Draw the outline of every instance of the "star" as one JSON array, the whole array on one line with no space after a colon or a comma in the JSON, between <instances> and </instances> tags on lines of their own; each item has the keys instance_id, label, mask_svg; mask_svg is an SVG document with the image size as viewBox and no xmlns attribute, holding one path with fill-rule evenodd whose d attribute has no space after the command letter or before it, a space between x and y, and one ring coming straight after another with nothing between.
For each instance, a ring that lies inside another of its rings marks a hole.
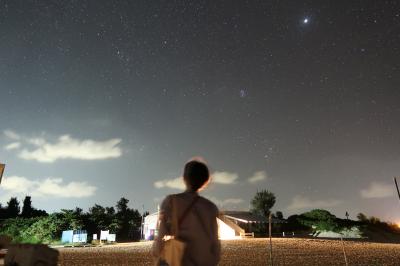
<instances>
[{"instance_id":1,"label":"star","mask_svg":"<svg viewBox=\"0 0 400 266\"><path fill-rule=\"evenodd\" d=\"M309 20L308 18L304 18L303 20L303 24L308 24Z\"/></svg>"}]
</instances>

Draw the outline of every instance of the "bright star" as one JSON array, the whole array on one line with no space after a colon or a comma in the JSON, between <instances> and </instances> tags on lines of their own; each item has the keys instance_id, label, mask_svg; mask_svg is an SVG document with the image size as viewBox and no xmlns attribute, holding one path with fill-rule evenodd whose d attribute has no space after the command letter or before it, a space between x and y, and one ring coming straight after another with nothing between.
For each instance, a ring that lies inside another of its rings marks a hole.
<instances>
[{"instance_id":1,"label":"bright star","mask_svg":"<svg viewBox=\"0 0 400 266\"><path fill-rule=\"evenodd\" d=\"M307 19L306 17L303 21L304 24L307 24L309 21L308 17Z\"/></svg>"}]
</instances>

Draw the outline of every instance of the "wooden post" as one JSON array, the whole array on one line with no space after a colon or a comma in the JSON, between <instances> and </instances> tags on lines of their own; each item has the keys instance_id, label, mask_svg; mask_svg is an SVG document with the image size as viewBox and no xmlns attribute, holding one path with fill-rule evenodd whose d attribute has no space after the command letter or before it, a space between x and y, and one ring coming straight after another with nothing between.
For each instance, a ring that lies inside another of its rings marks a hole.
<instances>
[{"instance_id":1,"label":"wooden post","mask_svg":"<svg viewBox=\"0 0 400 266\"><path fill-rule=\"evenodd\" d=\"M273 266L273 262L272 247L272 215L270 212L269 217L269 241L270 249L269 247L270 261L270 265Z\"/></svg>"},{"instance_id":2,"label":"wooden post","mask_svg":"<svg viewBox=\"0 0 400 266\"><path fill-rule=\"evenodd\" d=\"M143 234L144 236L144 203L142 206L141 224L140 231L140 240L144 239Z\"/></svg>"},{"instance_id":3,"label":"wooden post","mask_svg":"<svg viewBox=\"0 0 400 266\"><path fill-rule=\"evenodd\" d=\"M1 182L4 171L5 167L5 164L0 163L0 184Z\"/></svg>"},{"instance_id":4,"label":"wooden post","mask_svg":"<svg viewBox=\"0 0 400 266\"><path fill-rule=\"evenodd\" d=\"M394 177L394 180L398 195L400 201L400 194L397 182L396 177Z\"/></svg>"},{"instance_id":5,"label":"wooden post","mask_svg":"<svg viewBox=\"0 0 400 266\"><path fill-rule=\"evenodd\" d=\"M347 256L345 250L343 238L341 236L341 240L343 255L344 255L345 265L348 266Z\"/></svg>"}]
</instances>

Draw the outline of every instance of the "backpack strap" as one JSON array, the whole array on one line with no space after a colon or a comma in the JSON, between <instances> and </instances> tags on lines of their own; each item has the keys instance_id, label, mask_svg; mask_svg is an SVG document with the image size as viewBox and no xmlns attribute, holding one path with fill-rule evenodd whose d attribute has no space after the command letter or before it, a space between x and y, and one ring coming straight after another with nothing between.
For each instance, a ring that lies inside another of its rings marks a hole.
<instances>
[{"instance_id":1,"label":"backpack strap","mask_svg":"<svg viewBox=\"0 0 400 266\"><path fill-rule=\"evenodd\" d=\"M195 197L189 205L185 210L181 217L179 219L177 224L176 225L176 229L175 233L177 233L184 220L187 216L188 214L200 197L197 194ZM176 214L174 215L177 215L177 213L176 211L173 211L173 213L175 212ZM173 206L174 209L176 206ZM173 201L174 202L174 198ZM174 205L174 203L172 204ZM174 218L173 219L174 221Z\"/></svg>"}]
</instances>

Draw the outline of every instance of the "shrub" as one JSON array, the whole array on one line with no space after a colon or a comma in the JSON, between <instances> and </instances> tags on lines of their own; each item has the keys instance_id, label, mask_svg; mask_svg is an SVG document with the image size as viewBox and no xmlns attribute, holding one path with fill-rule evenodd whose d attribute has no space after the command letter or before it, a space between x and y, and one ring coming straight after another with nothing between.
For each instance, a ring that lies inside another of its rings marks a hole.
<instances>
[{"instance_id":1,"label":"shrub","mask_svg":"<svg viewBox=\"0 0 400 266\"><path fill-rule=\"evenodd\" d=\"M339 231L340 229L336 221L336 217L327 211L326 210L318 209L313 209L315 210L301 214L297 219L299 222L301 224L308 227L312 227L315 231Z\"/></svg>"}]
</instances>

